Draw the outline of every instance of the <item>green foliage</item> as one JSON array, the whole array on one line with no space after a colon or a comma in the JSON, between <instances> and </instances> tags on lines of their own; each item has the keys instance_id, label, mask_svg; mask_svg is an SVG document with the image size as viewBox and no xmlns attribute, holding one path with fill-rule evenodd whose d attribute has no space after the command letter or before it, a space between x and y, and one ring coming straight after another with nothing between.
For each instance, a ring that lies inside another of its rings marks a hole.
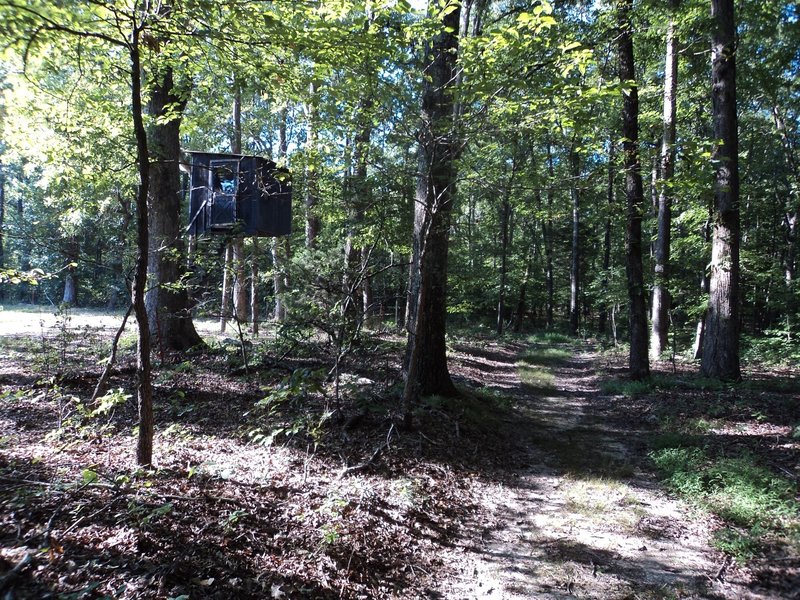
<instances>
[{"instance_id":1,"label":"green foliage","mask_svg":"<svg viewBox=\"0 0 800 600\"><path fill-rule=\"evenodd\" d=\"M612 380L606 380L601 383L600 389L603 394L612 395L623 395L629 397L635 397L649 393L656 387L651 380L626 380L614 379Z\"/></svg>"},{"instance_id":2,"label":"green foliage","mask_svg":"<svg viewBox=\"0 0 800 600\"><path fill-rule=\"evenodd\" d=\"M800 336L792 334L792 330L784 329L769 329L759 336L744 336L742 343L742 351L743 359L752 363L766 365L789 365L794 366L800 362Z\"/></svg>"},{"instance_id":3,"label":"green foliage","mask_svg":"<svg viewBox=\"0 0 800 600\"><path fill-rule=\"evenodd\" d=\"M757 525L749 529L744 529L732 527L723 527L714 532L713 536L712 543L717 549L730 555L739 563L744 563L748 560L758 555L762 545L762 538L764 534L763 528Z\"/></svg>"},{"instance_id":4,"label":"green foliage","mask_svg":"<svg viewBox=\"0 0 800 600\"><path fill-rule=\"evenodd\" d=\"M321 441L324 432L323 427L333 413L325 407L314 406L310 405L323 390L323 382L326 374L323 370L297 369L266 396L255 404L254 409L247 414L260 422L266 422L249 430L247 434L253 443L264 445L271 445L282 438L288 441L301 434L307 436L315 448Z\"/></svg>"},{"instance_id":5,"label":"green foliage","mask_svg":"<svg viewBox=\"0 0 800 600\"><path fill-rule=\"evenodd\" d=\"M685 498L713 512L733 525L716 532L715 543L720 549L730 553L739 560L747 559L755 553L764 537L774 531L781 531L795 523L800 515L795 497L798 489L794 483L777 475L760 464L754 455L745 453L735 457L715 456L698 447L666 447L653 451L650 455L656 466L663 474L668 487Z\"/></svg>"}]
</instances>

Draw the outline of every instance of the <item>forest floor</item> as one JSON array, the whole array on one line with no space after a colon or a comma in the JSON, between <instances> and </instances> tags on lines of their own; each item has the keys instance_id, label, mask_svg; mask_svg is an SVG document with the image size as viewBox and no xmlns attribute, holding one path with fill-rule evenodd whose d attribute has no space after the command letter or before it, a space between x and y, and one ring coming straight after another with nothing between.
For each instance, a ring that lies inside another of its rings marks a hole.
<instances>
[{"instance_id":1,"label":"forest floor","mask_svg":"<svg viewBox=\"0 0 800 600\"><path fill-rule=\"evenodd\" d=\"M800 387L794 372L748 372L749 385L719 387L696 378L693 365L664 364L651 384L634 389L624 378L624 356L554 335L498 340L472 333L449 340L451 371L464 397L426 399L417 410L413 432L398 430L402 339L389 333L369 335L343 364L339 387L329 380L333 351L319 340L287 339L271 331L246 343L247 365L236 339L218 337L209 321L201 329L210 349L183 357L156 352L155 391L156 427L154 469L135 469L134 337L125 334L111 392L99 405L87 406L118 319L82 311L52 317L35 311L0 311L0 596L4 598L523 598L671 599L800 598L800 534L796 485L800 470ZM749 481L751 494L735 496Z\"/></svg>"}]
</instances>

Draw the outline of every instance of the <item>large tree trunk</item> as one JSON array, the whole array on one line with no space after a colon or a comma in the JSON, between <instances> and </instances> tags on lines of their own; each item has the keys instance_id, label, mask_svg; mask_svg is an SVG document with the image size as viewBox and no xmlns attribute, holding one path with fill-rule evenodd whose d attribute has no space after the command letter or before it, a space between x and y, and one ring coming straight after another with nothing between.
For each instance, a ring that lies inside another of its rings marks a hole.
<instances>
[{"instance_id":1,"label":"large tree trunk","mask_svg":"<svg viewBox=\"0 0 800 600\"><path fill-rule=\"evenodd\" d=\"M181 223L180 148L180 132L181 116L188 100L188 92L180 93L175 87L172 70L167 67L153 84L147 110L152 119L148 135L149 147L153 160L149 170L149 234L148 271L151 281L145 300L151 334L159 338L161 347L181 351L203 344L192 322L188 291L182 282L185 271L184 243Z\"/></svg>"},{"instance_id":2,"label":"large tree trunk","mask_svg":"<svg viewBox=\"0 0 800 600\"><path fill-rule=\"evenodd\" d=\"M675 31L675 19L673 15L669 22L666 38L665 77L663 103L663 135L660 156L661 183L658 198L657 237L655 243L655 253L654 284L651 317L650 359L657 360L668 347L669 310L671 301L668 288L671 235L672 181L674 174L676 126L676 110L678 59L677 37ZM677 7L678 1L674 0L671 7L674 11Z\"/></svg>"},{"instance_id":3,"label":"large tree trunk","mask_svg":"<svg viewBox=\"0 0 800 600\"><path fill-rule=\"evenodd\" d=\"M739 258L740 238L737 110L736 105L736 36L733 0L711 0L715 28L712 37L712 97L714 128L714 139L720 142L714 149L712 159L717 166L714 195L715 203L710 272L710 296L701 366L701 371L704 376L728 380L740 380L739 334L740 328L739 286L740 272Z\"/></svg>"},{"instance_id":4,"label":"large tree trunk","mask_svg":"<svg viewBox=\"0 0 800 600\"><path fill-rule=\"evenodd\" d=\"M420 136L419 159L420 170L418 174L414 229L415 247L419 253L419 289L414 326L409 332L408 344L410 348L404 399L405 420L407 427L411 425L412 406L420 396L435 394L451 396L457 394L447 367L445 335L446 324L447 266L450 219L452 211L456 145L453 128L453 85L457 58L459 15L461 9L457 8L443 17L442 30L434 38L430 46L426 48L425 71L430 78L425 84L422 97L422 120Z\"/></svg>"},{"instance_id":5,"label":"large tree trunk","mask_svg":"<svg viewBox=\"0 0 800 600\"><path fill-rule=\"evenodd\" d=\"M624 89L622 114L623 144L623 163L625 171L625 185L627 201L626 242L626 270L629 301L630 348L629 365L631 378L638 380L649 376L647 319L642 258L642 219L644 203L638 140L638 90L636 85L630 15L633 0L618 0L619 79Z\"/></svg>"}]
</instances>

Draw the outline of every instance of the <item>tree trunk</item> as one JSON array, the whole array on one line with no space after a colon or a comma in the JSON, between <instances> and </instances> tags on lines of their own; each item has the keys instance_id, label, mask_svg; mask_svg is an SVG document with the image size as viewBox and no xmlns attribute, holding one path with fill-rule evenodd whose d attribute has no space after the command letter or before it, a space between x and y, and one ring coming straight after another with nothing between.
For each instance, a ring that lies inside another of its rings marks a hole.
<instances>
[{"instance_id":1,"label":"tree trunk","mask_svg":"<svg viewBox=\"0 0 800 600\"><path fill-rule=\"evenodd\" d=\"M316 113L314 105L316 92L316 85L313 81L309 87L309 101L306 108L307 115L306 142L305 150L307 163L306 172L306 182L305 199L306 221L305 229L306 239L306 248L317 248L317 240L321 227L321 220L317 212L317 207L319 199L319 188L316 140Z\"/></svg>"},{"instance_id":2,"label":"tree trunk","mask_svg":"<svg viewBox=\"0 0 800 600\"><path fill-rule=\"evenodd\" d=\"M259 269L258 265L259 251L259 241L256 235L252 239L251 271L250 308L251 333L255 336L259 336L259 300L258 287Z\"/></svg>"},{"instance_id":3,"label":"tree trunk","mask_svg":"<svg viewBox=\"0 0 800 600\"><path fill-rule=\"evenodd\" d=\"M511 207L508 196L511 190L507 190L506 196L503 201L500 208L501 247L500 274L499 290L496 321L496 332L499 337L504 333L505 310L506 312L505 302L507 275L507 266L509 239L509 226Z\"/></svg>"},{"instance_id":4,"label":"tree trunk","mask_svg":"<svg viewBox=\"0 0 800 600\"><path fill-rule=\"evenodd\" d=\"M714 196L715 200L710 275L710 295L701 365L701 371L704 376L728 380L740 380L739 334L740 326L739 285L740 274L739 255L740 233L738 156L738 130L736 100L736 35L733 0L711 0L715 28L712 37L712 108L714 124L714 139L720 142L714 149L711 160L717 165Z\"/></svg>"},{"instance_id":5,"label":"tree trunk","mask_svg":"<svg viewBox=\"0 0 800 600\"><path fill-rule=\"evenodd\" d=\"M781 140L786 164L792 176L791 180L793 192L789 197L783 222L786 231L784 255L784 275L788 299L786 307L787 318L786 329L787 341L792 339L794 325L793 321L797 310L797 304L795 292L797 267L798 243L800 236L798 230L800 223L800 205L798 205L797 197L800 192L800 172L798 168L794 143L792 138L787 131L784 118L781 110L777 103L773 106L773 121Z\"/></svg>"},{"instance_id":6,"label":"tree trunk","mask_svg":"<svg viewBox=\"0 0 800 600\"><path fill-rule=\"evenodd\" d=\"M579 298L580 280L580 239L579 235L580 225L580 192L578 187L580 178L580 158L574 147L569 153L571 172L573 183L571 187L572 213L571 259L570 268L570 313L569 317L570 329L570 334L574 336L578 335L580 320Z\"/></svg>"},{"instance_id":7,"label":"tree trunk","mask_svg":"<svg viewBox=\"0 0 800 600\"><path fill-rule=\"evenodd\" d=\"M627 205L626 236L626 271L629 302L630 346L629 364L631 377L636 381L649 376L647 319L642 258L642 219L644 203L638 140L638 89L636 85L630 15L633 0L618 0L619 79L624 89L622 114L623 144L623 159Z\"/></svg>"},{"instance_id":8,"label":"tree trunk","mask_svg":"<svg viewBox=\"0 0 800 600\"><path fill-rule=\"evenodd\" d=\"M554 194L553 190L554 180L554 168L551 143L548 141L547 146L548 179L547 200L547 218L543 221L542 225L546 264L545 268L546 282L546 324L548 329L552 329L554 324L554 281L553 258L553 214Z\"/></svg>"},{"instance_id":9,"label":"tree trunk","mask_svg":"<svg viewBox=\"0 0 800 600\"><path fill-rule=\"evenodd\" d=\"M420 396L435 394L451 396L457 394L447 367L445 335L446 325L447 264L450 221L453 202L452 192L456 174L454 161L456 148L453 127L453 95L452 90L456 67L460 7L443 16L442 29L426 49L425 71L431 78L425 82L422 97L422 118L419 149L419 166L415 211L414 246L419 251L419 289L414 327L409 333L408 344L410 348L407 379L403 396L406 426L411 426L412 408Z\"/></svg>"},{"instance_id":10,"label":"tree trunk","mask_svg":"<svg viewBox=\"0 0 800 600\"><path fill-rule=\"evenodd\" d=\"M137 465L148 466L152 464L153 439L154 424L153 417L150 353L150 333L147 310L145 304L145 293L148 271L149 236L148 221L148 205L150 174L150 162L147 136L143 121L141 70L139 50L139 28L134 26L132 43L130 47L132 96L132 115L137 148L137 160L139 175L139 186L136 198L137 220L137 255L133 288L133 304L138 326L137 361L137 392L138 414Z\"/></svg>"},{"instance_id":11,"label":"tree trunk","mask_svg":"<svg viewBox=\"0 0 800 600\"><path fill-rule=\"evenodd\" d=\"M222 288L220 310L220 332L225 334L229 312L230 314L231 285L233 265L233 248L231 242L227 242L225 246Z\"/></svg>"},{"instance_id":12,"label":"tree trunk","mask_svg":"<svg viewBox=\"0 0 800 600\"><path fill-rule=\"evenodd\" d=\"M244 238L241 236L236 236L231 242L232 251L233 273L233 300L235 317L238 323L247 323L249 314L248 305L248 290L246 274L246 257L244 247Z\"/></svg>"},{"instance_id":13,"label":"tree trunk","mask_svg":"<svg viewBox=\"0 0 800 600\"><path fill-rule=\"evenodd\" d=\"M248 293L246 277L246 259L244 251L244 239L242 235L236 235L231 242L233 249L233 274L234 278L233 293L234 314L238 323L246 323L248 319ZM234 86L234 97L232 114L233 126L233 133L231 141L232 154L242 154L241 96L241 82L235 77Z\"/></svg>"},{"instance_id":14,"label":"tree trunk","mask_svg":"<svg viewBox=\"0 0 800 600\"><path fill-rule=\"evenodd\" d=\"M273 266L273 281L275 298L274 303L274 321L283 322L287 317L287 310L285 302L285 295L288 287L285 273L289 255L288 249L289 237L287 237L285 254L279 238L271 238L271 251ZM288 147L287 131L288 107L283 107L280 114L278 158L279 162L285 163L287 157Z\"/></svg>"},{"instance_id":15,"label":"tree trunk","mask_svg":"<svg viewBox=\"0 0 800 600\"><path fill-rule=\"evenodd\" d=\"M612 135L609 141L607 184L607 214L604 227L603 250L603 267L602 288L605 293L609 293L611 258L611 251L612 215L615 196L615 143ZM608 314L613 308L606 302L604 302L598 316L598 333L606 335Z\"/></svg>"},{"instance_id":16,"label":"tree trunk","mask_svg":"<svg viewBox=\"0 0 800 600\"><path fill-rule=\"evenodd\" d=\"M5 254L4 237L5 215L5 174L3 162L0 162L0 273L5 267ZM5 301L5 290L4 286L0 286L0 302Z\"/></svg>"},{"instance_id":17,"label":"tree trunk","mask_svg":"<svg viewBox=\"0 0 800 600\"><path fill-rule=\"evenodd\" d=\"M78 282L76 270L80 252L80 243L77 236L72 236L65 242L64 257L66 262L65 281L62 299L62 303L73 307L77 306L78 300Z\"/></svg>"},{"instance_id":18,"label":"tree trunk","mask_svg":"<svg viewBox=\"0 0 800 600\"><path fill-rule=\"evenodd\" d=\"M147 111L152 119L148 134L149 148L153 161L149 169L149 191L150 197L148 271L151 281L145 300L151 334L159 338L161 347L181 351L203 344L192 322L188 291L182 281L185 274L185 263L183 233L181 227L180 142L180 128L182 114L188 100L188 91L180 91L175 88L172 69L166 68L153 84Z\"/></svg>"},{"instance_id":19,"label":"tree trunk","mask_svg":"<svg viewBox=\"0 0 800 600\"><path fill-rule=\"evenodd\" d=\"M676 111L678 60L677 37L675 31L675 19L673 15L669 22L666 38L665 77L663 103L663 134L660 161L661 182L658 197L658 230L655 245L655 253L654 284L651 317L650 359L657 360L668 347L669 310L671 301L668 287L671 232L672 182L674 174L676 125ZM678 2L673 1L671 8L676 10Z\"/></svg>"},{"instance_id":20,"label":"tree trunk","mask_svg":"<svg viewBox=\"0 0 800 600\"><path fill-rule=\"evenodd\" d=\"M512 160L511 171L503 199L500 208L501 264L496 325L496 332L499 337L503 334L506 308L506 293L508 264L508 257L510 234L509 234L512 209L510 201L517 170L517 165L516 156Z\"/></svg>"}]
</instances>

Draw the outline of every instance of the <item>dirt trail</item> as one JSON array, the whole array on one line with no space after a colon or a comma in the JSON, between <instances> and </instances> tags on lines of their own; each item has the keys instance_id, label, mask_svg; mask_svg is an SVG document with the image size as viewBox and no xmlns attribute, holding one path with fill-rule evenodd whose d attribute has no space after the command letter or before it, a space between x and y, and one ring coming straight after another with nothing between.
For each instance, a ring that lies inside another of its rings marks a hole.
<instances>
[{"instance_id":1,"label":"dirt trail","mask_svg":"<svg viewBox=\"0 0 800 600\"><path fill-rule=\"evenodd\" d=\"M519 453L508 460L514 465L500 482L486 487L483 498L486 514L465 533L466 539L453 558L463 565L460 580L441 592L445 597L494 599L549 598L645 599L650 598L768 598L750 592L739 582L723 556L709 548L710 520L667 494L646 470L645 422L631 423L613 409L618 399L600 395L595 367L597 356L587 352L550 365L556 380L552 390L536 390L517 382L519 420L514 424L519 440Z\"/></svg>"}]
</instances>

